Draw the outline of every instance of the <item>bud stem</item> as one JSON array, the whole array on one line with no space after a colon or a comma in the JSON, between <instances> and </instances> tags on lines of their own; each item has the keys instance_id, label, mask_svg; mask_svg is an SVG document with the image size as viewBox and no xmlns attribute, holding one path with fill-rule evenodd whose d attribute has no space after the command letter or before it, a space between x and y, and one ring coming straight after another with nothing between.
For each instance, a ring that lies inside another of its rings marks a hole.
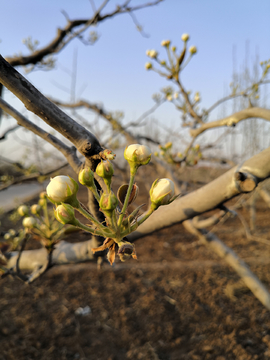
<instances>
[{"instance_id":1,"label":"bud stem","mask_svg":"<svg viewBox=\"0 0 270 360\"><path fill-rule=\"evenodd\" d=\"M104 226L89 213L85 208L83 204L79 203L79 207L77 209L82 215L93 223L101 230L103 230L107 228Z\"/></svg>"},{"instance_id":2,"label":"bud stem","mask_svg":"<svg viewBox=\"0 0 270 360\"><path fill-rule=\"evenodd\" d=\"M131 173L130 178L129 185L125 199L125 201L122 209L121 214L118 220L118 227L121 227L122 222L128 206L129 200L133 187L135 177L135 173L133 176Z\"/></svg>"},{"instance_id":3,"label":"bud stem","mask_svg":"<svg viewBox=\"0 0 270 360\"><path fill-rule=\"evenodd\" d=\"M105 234L104 232L94 229L93 229L83 224L78 220L76 218L75 226L92 234L92 235L96 235L104 237L109 237L114 236L114 234L110 234L112 233L108 231L108 228L104 228L107 230Z\"/></svg>"}]
</instances>

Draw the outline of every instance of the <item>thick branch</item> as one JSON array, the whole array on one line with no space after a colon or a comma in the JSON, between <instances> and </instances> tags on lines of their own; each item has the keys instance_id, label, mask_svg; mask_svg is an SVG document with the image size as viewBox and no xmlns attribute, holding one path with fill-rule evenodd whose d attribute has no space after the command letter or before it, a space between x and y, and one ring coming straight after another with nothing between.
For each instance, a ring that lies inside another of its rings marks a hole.
<instances>
[{"instance_id":1,"label":"thick branch","mask_svg":"<svg viewBox=\"0 0 270 360\"><path fill-rule=\"evenodd\" d=\"M7 62L6 62L0 54L0 82L22 101L28 110L34 113L42 119L49 125L73 143L80 153L87 157L99 153L102 149L96 137L82 126L77 123L43 95Z\"/></svg>"},{"instance_id":2,"label":"thick branch","mask_svg":"<svg viewBox=\"0 0 270 360\"><path fill-rule=\"evenodd\" d=\"M34 124L17 111L0 97L0 107L7 113L17 120L18 125L22 126L31 131L49 143L62 153L70 164L74 171L78 173L81 163L76 154L76 148L67 146L61 141L54 136L48 133Z\"/></svg>"},{"instance_id":3,"label":"thick branch","mask_svg":"<svg viewBox=\"0 0 270 360\"><path fill-rule=\"evenodd\" d=\"M140 226L137 231L128 236L130 242L156 231L199 215L216 208L225 202L243 192L248 192L254 189L257 183L265 179L270 176L270 147L248 160L240 167L235 167L213 181L199 189L187 195L180 198L164 208L163 206L153 213L154 214ZM241 174L251 175L247 177Z\"/></svg>"},{"instance_id":4,"label":"thick branch","mask_svg":"<svg viewBox=\"0 0 270 360\"><path fill-rule=\"evenodd\" d=\"M96 244L92 244L92 240L82 242L78 243L70 243L63 241L59 242L56 246L52 254L52 266L55 265L76 263L85 261L90 260L94 258L93 253L91 249L96 246ZM48 261L48 251L44 248L39 249L23 251L20 258L20 270L27 270L36 271L46 265ZM15 267L19 252L13 252L7 255L9 256L7 268Z\"/></svg>"},{"instance_id":5,"label":"thick branch","mask_svg":"<svg viewBox=\"0 0 270 360\"><path fill-rule=\"evenodd\" d=\"M229 127L234 126L239 122L243 120L245 120L249 118L259 118L264 119L270 121L270 110L262 108L256 107L252 107L240 111L233 114L223 119L218 120L203 124L203 125L196 129L192 129L190 130L190 134L192 137L196 137L205 131L212 128L227 126Z\"/></svg>"}]
</instances>

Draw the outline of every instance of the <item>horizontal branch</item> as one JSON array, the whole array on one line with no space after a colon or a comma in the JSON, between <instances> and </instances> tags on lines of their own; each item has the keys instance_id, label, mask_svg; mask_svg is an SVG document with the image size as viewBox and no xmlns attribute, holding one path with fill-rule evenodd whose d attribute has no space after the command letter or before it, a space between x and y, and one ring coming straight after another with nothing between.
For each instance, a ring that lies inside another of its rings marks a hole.
<instances>
[{"instance_id":1,"label":"horizontal branch","mask_svg":"<svg viewBox=\"0 0 270 360\"><path fill-rule=\"evenodd\" d=\"M48 133L30 121L6 102L0 97L0 107L7 113L15 119L19 125L29 130L52 145L63 154L75 172L78 173L81 163L76 154L76 148L70 147L65 144L60 140L51 134Z\"/></svg>"},{"instance_id":2,"label":"horizontal branch","mask_svg":"<svg viewBox=\"0 0 270 360\"><path fill-rule=\"evenodd\" d=\"M54 169L44 173L42 172L38 172L27 175L16 177L13 181L3 184L5 185L0 186L0 191L5 190L11 186L13 185L20 184L24 182L34 181L41 177L48 177L56 172L57 172L62 169L69 165L69 163L64 163L64 164ZM79 171L79 167L78 165L78 169ZM1 156L0 158L1 160Z\"/></svg>"},{"instance_id":3,"label":"horizontal branch","mask_svg":"<svg viewBox=\"0 0 270 360\"><path fill-rule=\"evenodd\" d=\"M180 198L164 208L163 206L153 213L150 218L143 223L137 230L128 236L129 241L133 241L159 230L184 221L219 207L220 205L243 192L250 192L256 187L257 183L269 177L270 175L270 148L268 148L244 162L242 166L234 167L221 176L199 189Z\"/></svg>"},{"instance_id":4,"label":"horizontal branch","mask_svg":"<svg viewBox=\"0 0 270 360\"><path fill-rule=\"evenodd\" d=\"M68 264L81 262L91 260L94 258L92 247L96 247L96 243L91 240L78 243L70 243L65 241L61 241L56 245L54 250L52 254L52 266L55 265ZM41 268L47 263L48 257L48 251L44 248L34 250L27 250L22 252L20 258L20 269L25 270L36 271ZM6 267L10 269L16 266L16 263L18 258L19 252L15 251L6 255L9 257Z\"/></svg>"},{"instance_id":5,"label":"horizontal branch","mask_svg":"<svg viewBox=\"0 0 270 360\"><path fill-rule=\"evenodd\" d=\"M196 137L201 134L205 131L209 129L226 126L230 127L234 126L241 121L250 118L259 118L264 119L268 121L270 121L270 110L264 108L256 107L252 107L245 109L235 113L234 114L219 120L210 122L209 123L205 123L198 128L196 129L192 129L190 130L190 134L192 137Z\"/></svg>"}]
</instances>

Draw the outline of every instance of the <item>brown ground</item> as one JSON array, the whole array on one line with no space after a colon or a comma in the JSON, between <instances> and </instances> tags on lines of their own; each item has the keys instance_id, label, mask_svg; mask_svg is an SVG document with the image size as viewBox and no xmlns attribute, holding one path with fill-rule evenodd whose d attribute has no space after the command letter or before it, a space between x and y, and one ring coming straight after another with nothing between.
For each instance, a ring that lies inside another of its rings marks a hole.
<instances>
[{"instance_id":1,"label":"brown ground","mask_svg":"<svg viewBox=\"0 0 270 360\"><path fill-rule=\"evenodd\" d=\"M190 246L196 239L184 230L181 224L139 240L136 244L138 261L132 260L125 263L118 263L113 268L106 264L98 271L95 264L88 263L72 266L55 267L29 287L16 279L8 278L3 279L0 284L0 360L36 359L41 360L81 359L96 360L159 360L235 359L239 360L262 359L270 359L270 312L239 282L239 278L232 270L205 246ZM228 220L225 224L216 227L215 232L219 237L249 264L251 268L270 290L270 247L261 243L247 241L238 218ZM264 202L258 202L257 223L257 235L270 238L269 212ZM80 307L90 306L91 311L87 316L76 315L75 311ZM248 211L242 208L241 213L248 219Z\"/></svg>"}]
</instances>

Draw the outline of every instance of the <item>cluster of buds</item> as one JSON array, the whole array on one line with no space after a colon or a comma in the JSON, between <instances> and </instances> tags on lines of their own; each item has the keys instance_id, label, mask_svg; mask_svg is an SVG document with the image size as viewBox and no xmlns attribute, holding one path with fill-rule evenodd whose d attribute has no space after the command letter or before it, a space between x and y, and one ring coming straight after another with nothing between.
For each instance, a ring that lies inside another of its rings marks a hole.
<instances>
[{"instance_id":1,"label":"cluster of buds","mask_svg":"<svg viewBox=\"0 0 270 360\"><path fill-rule=\"evenodd\" d=\"M16 250L18 246L21 242L24 237L24 232L21 228L19 231L17 231L13 229L9 229L3 236L3 241L0 241L0 254L1 252L3 253L7 251L12 251Z\"/></svg>"},{"instance_id":2,"label":"cluster of buds","mask_svg":"<svg viewBox=\"0 0 270 360\"><path fill-rule=\"evenodd\" d=\"M52 179L47 188L47 196L56 206L54 211L56 219L63 224L70 224L90 233L105 238L104 243L97 248L92 249L93 253L100 251L108 250L107 258L112 265L117 254L122 262L131 257L136 258L135 245L125 240L125 237L138 228L159 206L168 204L176 199L173 182L168 179L156 180L151 187L150 194L151 205L146 213L139 217L139 212L142 206L137 207L130 215L127 210L129 205L134 202L138 192L138 187L135 183L135 176L140 166L146 165L150 162L151 156L151 149L147 146L134 144L127 147L124 152L124 157L129 164L130 172L130 179L129 184L123 185L117 190L117 197L113 192L111 186L111 182L113 174L113 169L112 165L108 159L100 162L96 169L96 174L104 180L105 187L103 192L99 192L95 184L94 173L91 169L87 168L81 170L78 177L79 182L91 191L99 204L100 211L103 213L106 220L106 226L98 221L77 199L78 185L75 180L67 176L58 176ZM81 223L75 216L75 210L82 214L87 220L91 222L90 226ZM122 207L120 211L120 204Z\"/></svg>"},{"instance_id":3,"label":"cluster of buds","mask_svg":"<svg viewBox=\"0 0 270 360\"><path fill-rule=\"evenodd\" d=\"M193 55L197 53L197 49L196 46L190 46L189 51L190 56L186 60L184 64L184 61L186 56L187 48L187 43L189 40L189 34L186 33L181 36L181 38L184 44L182 49L178 55L176 46L171 46L171 40L163 40L160 45L165 48L167 53L168 61L164 60L158 60L158 52L155 50L147 50L146 55L158 63L165 71L154 68L152 63L148 62L145 65L146 71L151 69L155 71L161 75L169 79L175 78L175 80L178 80L180 70L184 68L190 60Z\"/></svg>"},{"instance_id":4,"label":"cluster of buds","mask_svg":"<svg viewBox=\"0 0 270 360\"><path fill-rule=\"evenodd\" d=\"M22 235L20 239L15 243L19 244L26 234L30 234L34 236L35 239L37 239L49 250L53 248L56 242L58 242L65 234L65 230L63 226L55 219L53 212L48 210L48 201L47 197L46 192L40 193L38 204L35 204L30 207L26 205L22 205L17 209L17 213L24 219L22 221L23 229L20 234Z\"/></svg>"}]
</instances>

